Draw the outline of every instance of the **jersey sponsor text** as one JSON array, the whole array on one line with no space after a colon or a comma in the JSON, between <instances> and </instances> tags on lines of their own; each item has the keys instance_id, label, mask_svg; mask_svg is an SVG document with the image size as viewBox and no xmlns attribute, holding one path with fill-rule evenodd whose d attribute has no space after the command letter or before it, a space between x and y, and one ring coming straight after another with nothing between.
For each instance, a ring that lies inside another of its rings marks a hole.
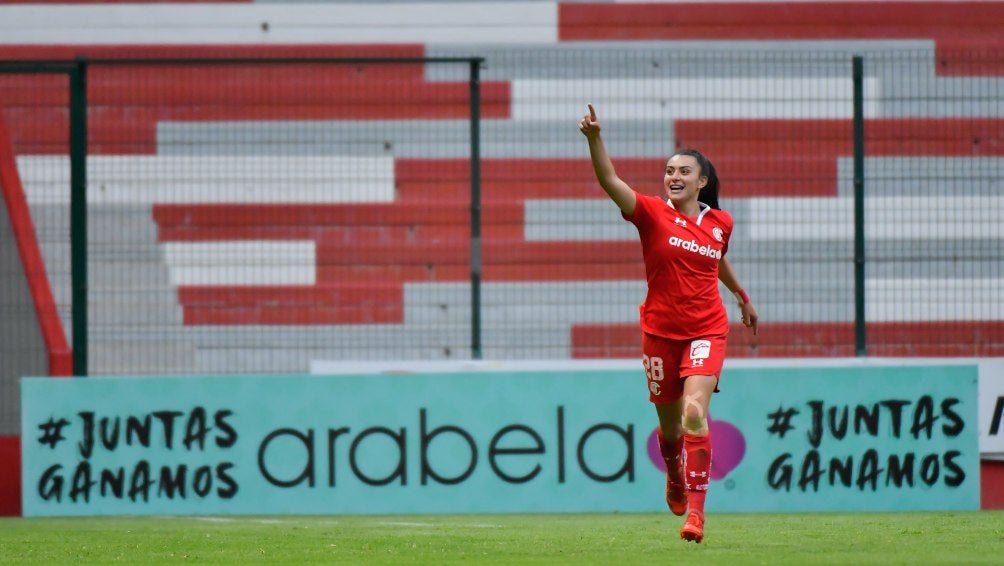
<instances>
[{"instance_id":1,"label":"jersey sponsor text","mask_svg":"<svg viewBox=\"0 0 1004 566\"><path fill-rule=\"evenodd\" d=\"M669 238L668 243L673 246L702 255L720 260L722 258L722 254L720 250L717 250L707 245L701 245L695 240L685 240L675 236Z\"/></svg>"}]
</instances>

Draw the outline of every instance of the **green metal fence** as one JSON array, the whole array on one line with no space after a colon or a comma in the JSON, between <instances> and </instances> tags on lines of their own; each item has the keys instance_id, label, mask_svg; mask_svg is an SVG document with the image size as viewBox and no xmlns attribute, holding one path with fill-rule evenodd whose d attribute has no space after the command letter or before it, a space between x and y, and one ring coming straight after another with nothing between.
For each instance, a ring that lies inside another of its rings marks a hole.
<instances>
[{"instance_id":1,"label":"green metal fence","mask_svg":"<svg viewBox=\"0 0 1004 566\"><path fill-rule=\"evenodd\" d=\"M62 330L73 348L75 374L307 372L315 361L626 358L637 356L637 305L645 295L637 237L595 185L584 142L575 127L588 101L596 104L618 172L640 192L658 192L664 160L676 146L698 147L713 160L723 180L722 204L737 220L729 254L762 316L759 337L734 326L729 357L882 356L992 356L1004 352L1001 205L1002 115L998 54L980 53L953 66L936 60L930 48L905 49L878 44L833 49L768 46L749 50L637 45L612 49L546 47L496 51L474 58L457 50L428 58L124 60L0 63L3 116ZM36 312L23 291L0 296L6 312ZM5 228L0 245L13 258L14 232ZM4 361L7 384L21 370ZM5 278L24 275L5 260Z\"/></svg>"}]
</instances>

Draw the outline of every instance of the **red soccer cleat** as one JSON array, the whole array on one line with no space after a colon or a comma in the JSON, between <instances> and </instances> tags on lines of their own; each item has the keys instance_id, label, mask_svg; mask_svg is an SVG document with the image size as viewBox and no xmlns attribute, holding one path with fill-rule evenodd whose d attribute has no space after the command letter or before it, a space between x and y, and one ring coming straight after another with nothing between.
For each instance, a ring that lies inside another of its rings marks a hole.
<instances>
[{"instance_id":1,"label":"red soccer cleat","mask_svg":"<svg viewBox=\"0 0 1004 566\"><path fill-rule=\"evenodd\" d=\"M674 480L672 476L667 473L666 486L666 501L671 512L679 517L686 513L688 506L685 483L681 480Z\"/></svg>"},{"instance_id":2,"label":"red soccer cleat","mask_svg":"<svg viewBox=\"0 0 1004 566\"><path fill-rule=\"evenodd\" d=\"M703 533L704 519L703 514L697 511L691 511L688 516L686 521L680 532L681 539L694 542L699 543L703 540Z\"/></svg>"}]
</instances>

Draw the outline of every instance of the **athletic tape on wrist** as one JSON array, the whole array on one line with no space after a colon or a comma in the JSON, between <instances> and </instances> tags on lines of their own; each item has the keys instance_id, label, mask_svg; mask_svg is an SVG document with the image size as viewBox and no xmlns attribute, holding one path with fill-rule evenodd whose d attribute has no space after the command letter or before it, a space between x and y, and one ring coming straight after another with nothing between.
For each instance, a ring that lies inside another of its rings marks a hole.
<instances>
[{"instance_id":1,"label":"athletic tape on wrist","mask_svg":"<svg viewBox=\"0 0 1004 566\"><path fill-rule=\"evenodd\" d=\"M750 303L750 297L744 289L739 289L736 293L742 301L741 304L744 305Z\"/></svg>"}]
</instances>

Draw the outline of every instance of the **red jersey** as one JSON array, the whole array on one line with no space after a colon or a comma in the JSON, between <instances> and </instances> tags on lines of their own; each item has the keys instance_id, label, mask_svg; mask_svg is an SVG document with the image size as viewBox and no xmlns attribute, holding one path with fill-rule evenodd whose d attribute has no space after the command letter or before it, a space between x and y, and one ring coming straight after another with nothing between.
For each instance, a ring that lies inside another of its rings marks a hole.
<instances>
[{"instance_id":1,"label":"red jersey","mask_svg":"<svg viewBox=\"0 0 1004 566\"><path fill-rule=\"evenodd\" d=\"M729 213L700 204L701 210L697 218L690 218L677 211L670 202L658 197L636 193L637 203L633 214L622 216L635 225L639 232L648 283L647 295L641 310L641 327L644 332L676 340L683 340L712 335L725 335L728 331L728 317L718 289L719 262L726 252L733 227L733 219Z\"/></svg>"}]
</instances>

